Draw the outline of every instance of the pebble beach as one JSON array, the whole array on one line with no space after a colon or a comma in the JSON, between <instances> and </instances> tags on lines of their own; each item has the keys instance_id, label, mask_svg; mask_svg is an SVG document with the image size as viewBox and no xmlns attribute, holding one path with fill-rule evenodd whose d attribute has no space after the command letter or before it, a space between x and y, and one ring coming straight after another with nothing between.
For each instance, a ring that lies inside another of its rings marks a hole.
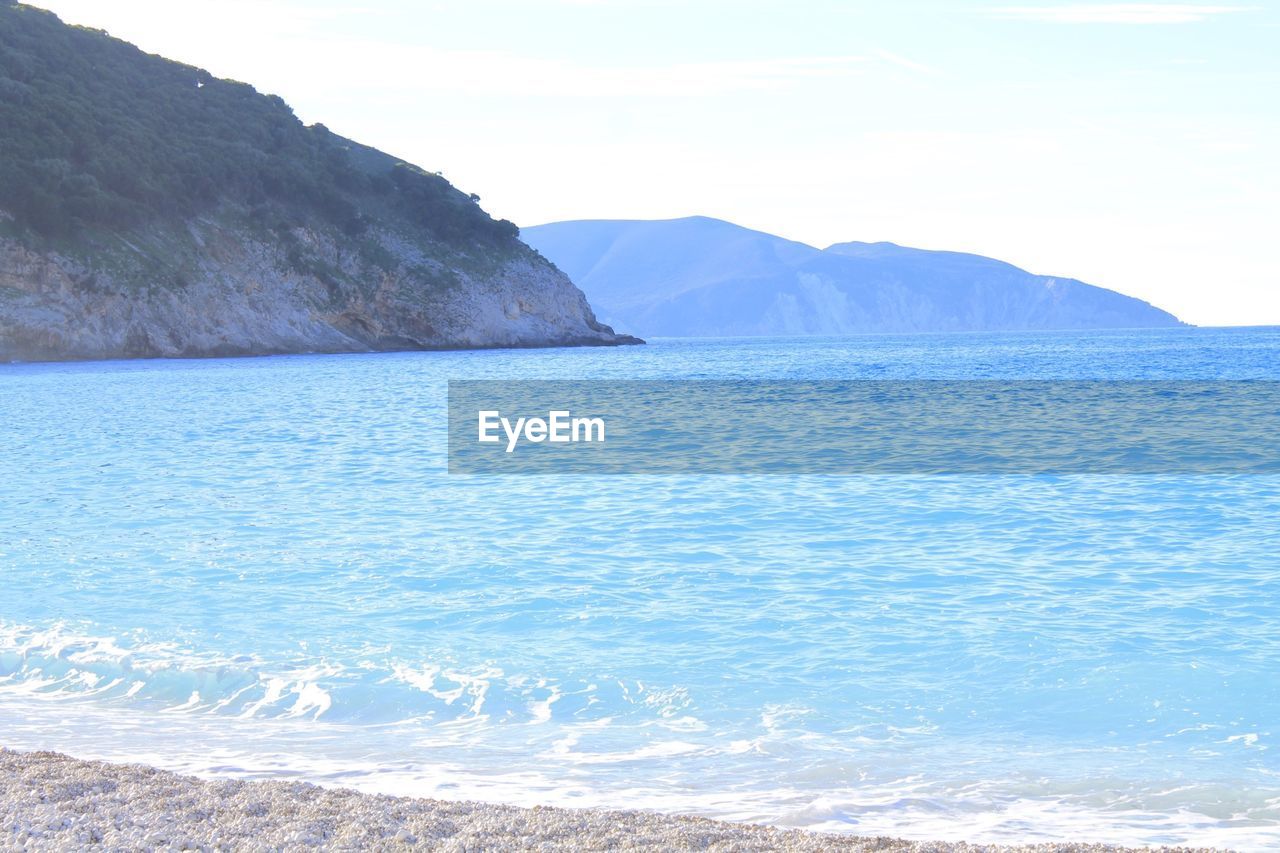
<instances>
[{"instance_id":1,"label":"pebble beach","mask_svg":"<svg viewBox=\"0 0 1280 853\"><path fill-rule=\"evenodd\" d=\"M1100 844L1044 844L1016 847L832 835L633 811L516 807L490 804L378 796L290 781L247 781L184 776L141 765L79 760L53 752L20 752L0 748L0 848L18 850L143 850L166 849L227 850L548 850L575 849L757 851L1034 851L1042 853L1125 850ZM1166 851L1189 851L1193 848L1157 848Z\"/></svg>"}]
</instances>

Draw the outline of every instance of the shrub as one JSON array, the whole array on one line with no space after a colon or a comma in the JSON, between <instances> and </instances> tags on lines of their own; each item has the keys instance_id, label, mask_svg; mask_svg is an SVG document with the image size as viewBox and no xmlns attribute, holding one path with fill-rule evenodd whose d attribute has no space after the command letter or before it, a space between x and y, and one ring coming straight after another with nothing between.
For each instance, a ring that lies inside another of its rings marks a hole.
<instances>
[{"instance_id":1,"label":"shrub","mask_svg":"<svg viewBox=\"0 0 1280 853\"><path fill-rule=\"evenodd\" d=\"M207 71L152 56L98 31L65 25L49 12L11 3L0 3L0 204L22 226L44 236L73 237L93 229L119 230L155 220L190 217L229 203L251 209L256 220L265 209L294 223L329 224L352 236L364 233L371 223L389 215L426 238L468 249L477 243L509 246L519 231L509 222L495 222L468 196L454 189L445 179L338 137L322 125L304 126L280 97L260 94L246 84L213 78Z\"/></svg>"}]
</instances>

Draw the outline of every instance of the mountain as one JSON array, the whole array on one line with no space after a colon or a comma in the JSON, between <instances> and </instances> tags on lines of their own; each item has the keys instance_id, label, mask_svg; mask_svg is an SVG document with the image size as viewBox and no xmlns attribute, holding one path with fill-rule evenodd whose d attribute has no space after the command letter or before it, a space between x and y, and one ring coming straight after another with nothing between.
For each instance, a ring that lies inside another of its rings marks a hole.
<instances>
[{"instance_id":1,"label":"mountain","mask_svg":"<svg viewBox=\"0 0 1280 853\"><path fill-rule=\"evenodd\" d=\"M100 358L639 343L597 322L583 294L560 271L520 241L514 224L489 218L476 202L440 176L297 119L282 99L150 54L98 31L66 25L50 12L0 0L0 360Z\"/></svg>"},{"instance_id":2,"label":"mountain","mask_svg":"<svg viewBox=\"0 0 1280 853\"><path fill-rule=\"evenodd\" d=\"M646 335L693 336L842 334L846 333L1162 327L1183 325L1173 316L1140 300L1071 279L1034 275L1001 261L970 254L912 249L888 243L840 243L823 250L715 219L692 217L660 221L590 220L553 223L524 229L523 239L570 276L585 292L605 320Z\"/></svg>"}]
</instances>

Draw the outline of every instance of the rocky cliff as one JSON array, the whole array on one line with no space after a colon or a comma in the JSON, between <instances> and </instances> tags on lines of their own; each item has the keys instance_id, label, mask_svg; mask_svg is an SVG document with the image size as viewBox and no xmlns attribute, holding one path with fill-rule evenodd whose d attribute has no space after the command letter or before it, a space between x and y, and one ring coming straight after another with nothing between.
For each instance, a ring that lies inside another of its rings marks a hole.
<instances>
[{"instance_id":1,"label":"rocky cliff","mask_svg":"<svg viewBox=\"0 0 1280 853\"><path fill-rule=\"evenodd\" d=\"M0 238L0 360L42 360L212 356L423 349L605 345L639 342L597 322L582 292L553 266L530 253L516 253L481 270L441 263L413 244L385 231L368 236L394 260L384 266L373 265L332 235L302 225L290 230L291 245L303 246L309 268L298 268L282 243L210 218L184 223L189 242L177 272L163 270L150 280L145 273L156 266L150 243L125 241L111 253L68 254L25 246L21 241ZM174 251L171 235L155 232L145 235Z\"/></svg>"},{"instance_id":2,"label":"rocky cliff","mask_svg":"<svg viewBox=\"0 0 1280 853\"><path fill-rule=\"evenodd\" d=\"M597 321L584 296L558 269L520 241L515 225L492 218L442 177L298 120L283 100L140 51L101 32L65 25L49 12L0 1L0 360L84 359L455 348L638 344Z\"/></svg>"}]
</instances>

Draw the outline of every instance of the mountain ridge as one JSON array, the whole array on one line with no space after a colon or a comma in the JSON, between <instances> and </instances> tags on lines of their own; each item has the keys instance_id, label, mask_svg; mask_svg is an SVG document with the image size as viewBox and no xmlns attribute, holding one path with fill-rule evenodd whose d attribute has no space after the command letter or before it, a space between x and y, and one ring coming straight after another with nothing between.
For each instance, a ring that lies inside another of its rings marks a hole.
<instances>
[{"instance_id":1,"label":"mountain ridge","mask_svg":"<svg viewBox=\"0 0 1280 853\"><path fill-rule=\"evenodd\" d=\"M694 216L662 220L573 220L529 227L522 231L527 242L563 270L587 293L604 319L649 335L766 335L1153 327L1185 326L1172 315L1141 300L1070 278L1036 275L1004 261L968 253L910 248L892 243L841 242L823 249L709 217Z\"/></svg>"}]
</instances>

